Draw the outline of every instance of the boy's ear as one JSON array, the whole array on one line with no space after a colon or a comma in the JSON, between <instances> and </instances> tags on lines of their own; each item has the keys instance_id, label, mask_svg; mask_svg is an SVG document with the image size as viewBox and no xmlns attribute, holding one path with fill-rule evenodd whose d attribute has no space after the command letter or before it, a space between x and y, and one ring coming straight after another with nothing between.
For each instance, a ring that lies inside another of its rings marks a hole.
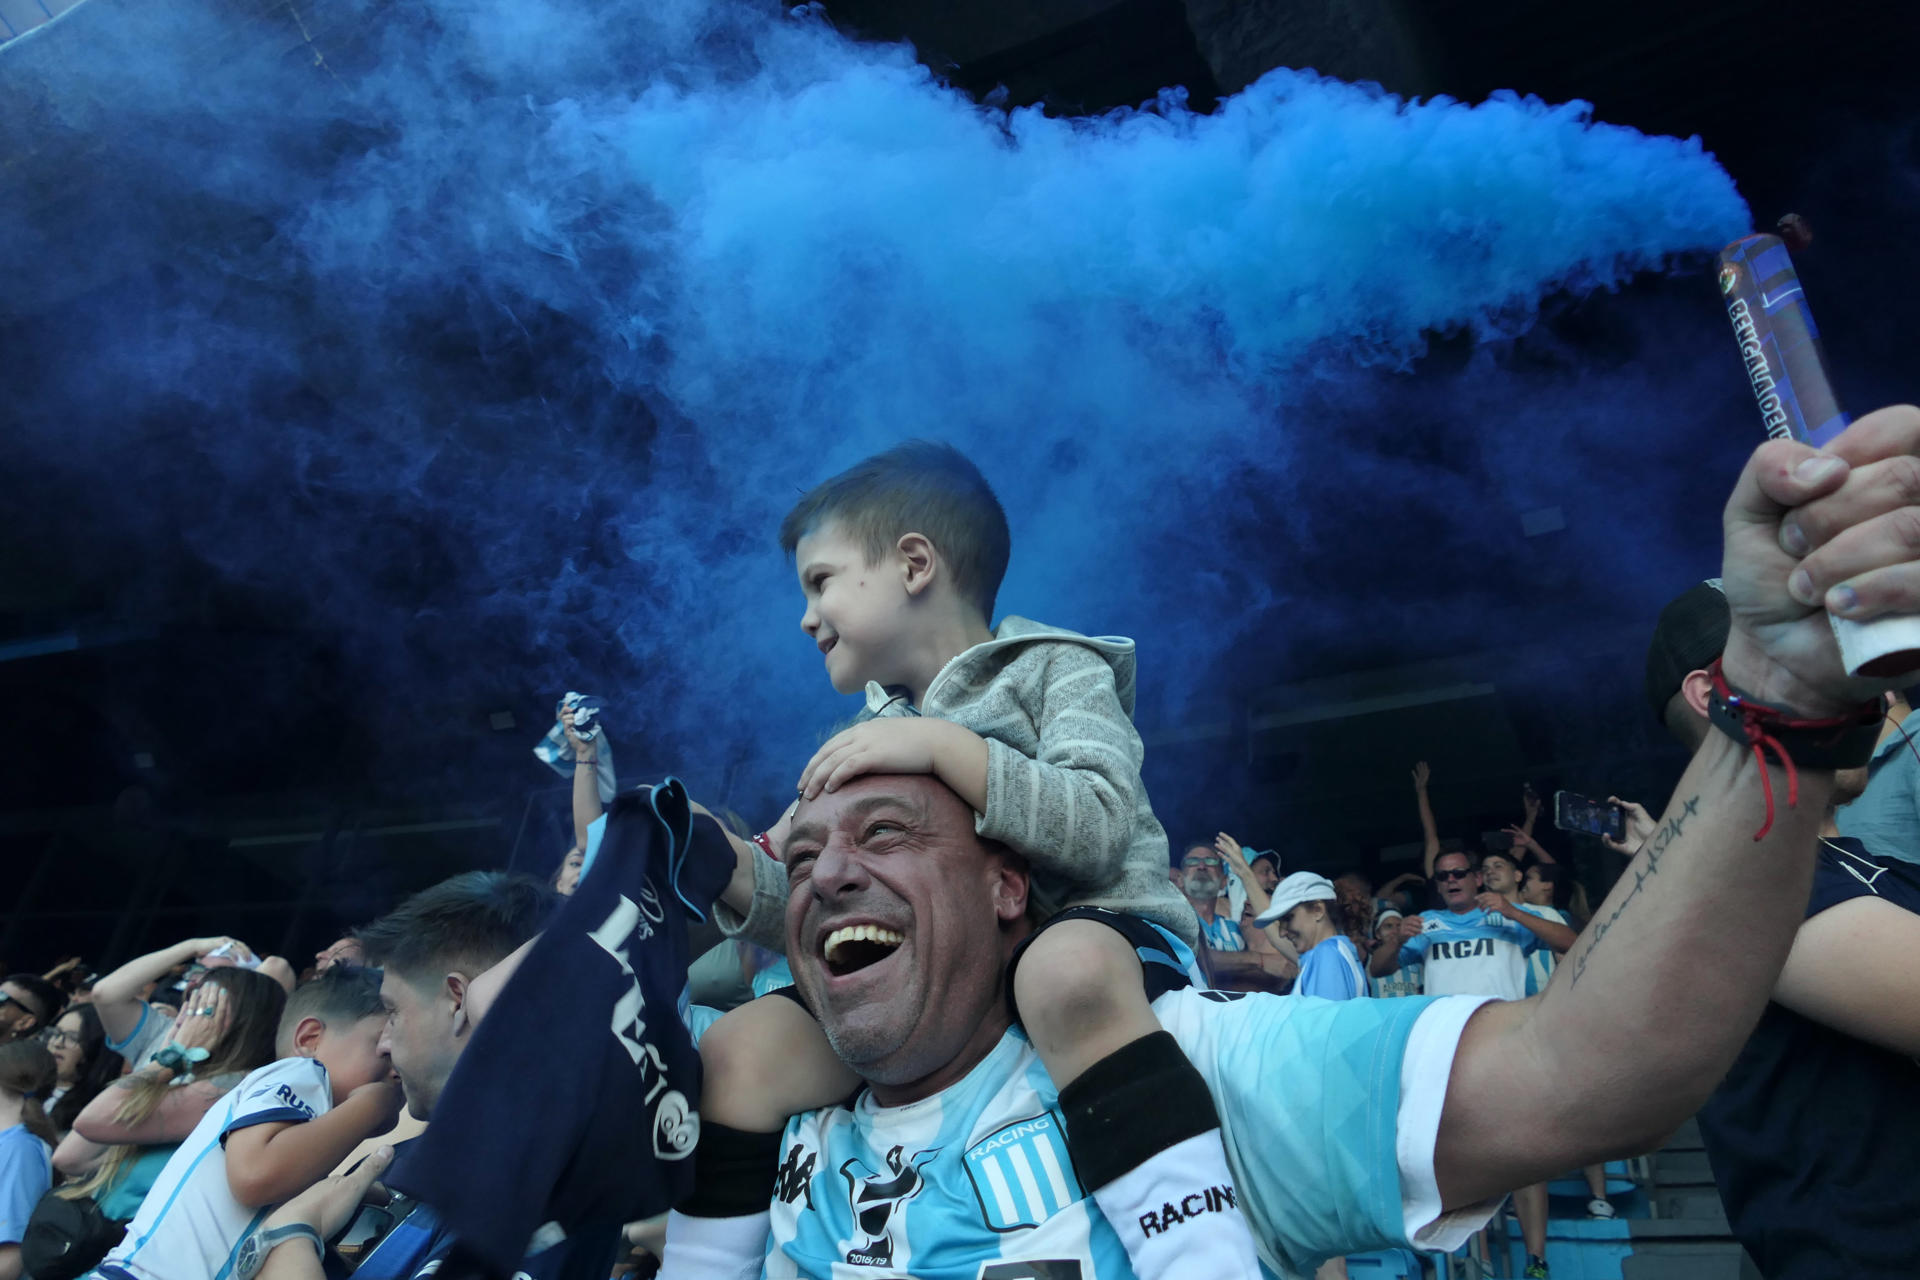
<instances>
[{"instance_id":1,"label":"boy's ear","mask_svg":"<svg viewBox=\"0 0 1920 1280\"><path fill-rule=\"evenodd\" d=\"M308 1016L301 1019L294 1028L292 1042L295 1054L310 1058L315 1056L318 1044L326 1029L325 1023L316 1016Z\"/></svg>"},{"instance_id":2,"label":"boy's ear","mask_svg":"<svg viewBox=\"0 0 1920 1280\"><path fill-rule=\"evenodd\" d=\"M929 539L917 532L908 532L897 541L896 549L901 557L905 588L910 596L920 594L935 580L939 567L938 553Z\"/></svg>"}]
</instances>

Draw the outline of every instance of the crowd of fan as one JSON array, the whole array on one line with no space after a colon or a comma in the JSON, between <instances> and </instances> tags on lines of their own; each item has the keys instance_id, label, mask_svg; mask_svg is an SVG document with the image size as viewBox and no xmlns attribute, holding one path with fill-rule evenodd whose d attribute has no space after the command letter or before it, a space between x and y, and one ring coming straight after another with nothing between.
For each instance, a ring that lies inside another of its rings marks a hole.
<instances>
[{"instance_id":1,"label":"crowd of fan","mask_svg":"<svg viewBox=\"0 0 1920 1280\"><path fill-rule=\"evenodd\" d=\"M168 1164L215 1113L221 1136L278 1128L277 1116L288 1079L335 1131L301 1160L252 1166L258 1153L228 1141L223 1153L230 1190L251 1219L382 1145L418 1134L422 1125L399 1114L402 1091L389 1072L388 1009L360 939L350 933L320 950L303 973L230 937L191 938L96 977L75 957L42 975L14 974L0 986L0 1280L78 1276L132 1223ZM1536 832L1541 801L1528 784L1504 845L1466 853L1443 842L1427 795L1432 771L1423 761L1412 769L1414 806L1424 834L1424 872L1404 872L1376 886L1366 870L1288 871L1281 851L1250 849L1228 833L1186 844L1169 876L1202 921L1204 971L1214 987L1341 1000L1466 993L1516 999L1540 993L1589 915L1584 889ZM728 941L699 958L690 977L696 998L723 1010L792 981L777 952ZM578 841L564 854L545 888L567 896L577 885L590 826L603 812L595 787L575 787ZM497 960L529 937L545 910L538 888L522 881L507 894L517 917L487 952ZM658 1268L662 1223L633 1223L616 1275L650 1275ZM505 884L467 879L426 894L388 935L451 903L497 896ZM21 1245L37 1207L48 1239L83 1250L38 1272L24 1272ZM1513 1202L1531 1260L1545 1257L1545 1187L1517 1191ZM1605 844L1631 855L1653 829L1645 808L1627 802L1628 834ZM1593 1218L1614 1217L1601 1165L1585 1169ZM556 732L587 766L597 759L593 742L576 735L564 710ZM1889 753L1886 790L1913 787L1911 761ZM234 1223L214 1222L217 1247L231 1248ZM1337 1258L1320 1275L1345 1274ZM196 1274L197 1258L175 1274ZM1872 817L1894 822L1881 804Z\"/></svg>"},{"instance_id":2,"label":"crowd of fan","mask_svg":"<svg viewBox=\"0 0 1920 1280\"><path fill-rule=\"evenodd\" d=\"M1582 889L1548 847L1531 787L1503 841L1464 851L1442 841L1423 761L1411 770L1424 865L1376 885L1365 871L1293 869L1294 851L1250 849L1227 833L1170 847L1140 785L1131 648L1013 619L986 629L1007 550L1004 516L977 471L951 451L914 446L869 461L805 498L782 530L809 604L804 622L841 693L869 689L869 717L828 741L800 776L800 801L760 837L731 826L714 839L735 858L715 911L733 939L693 963L690 977L706 1078L697 1176L725 1167L728 1186L700 1182L667 1222L630 1223L599 1274L756 1275L769 1238L769 1187L792 1215L812 1206L812 1171L774 1173L787 1126L827 1112L858 1126L883 1122L842 1102L865 1085L881 1112L908 1096L830 1027L820 985L794 999L778 948L806 919L791 900L941 904L1003 948L954 946L942 962L986 992L978 1035L1016 1017L1026 1088L1051 1076L1070 1160L1139 1276L1258 1274L1248 1213L1235 1212L1228 1158L1255 1159L1240 1091L1250 1091L1287 1152L1260 1176L1284 1181L1319 1141L1278 1134L1287 1091L1232 1078L1233 1036L1204 1031L1216 1016L1278 1039L1336 1026L1416 1060L1411 1023L1349 1002L1428 996L1554 1001L1553 968L1590 922ZM317 1280L334 1243L372 1280L430 1275L456 1246L431 1205L396 1203L377 1220L357 1212L394 1150L429 1121L475 1030L531 951L559 895L594 891L614 793L611 750L593 699L569 694L540 756L571 779L574 841L547 885L500 873L471 872L423 892L319 952L306 974L231 937L192 938L92 977L78 960L0 983L0 1279ZM1877 1103L1910 1113L1913 987L1849 969L1819 922L1872 899L1871 929L1907 929L1917 903L1906 858L1920 848L1920 750L1906 757L1898 700L1872 770L1840 786L1840 803L1866 792L1855 829L1830 812L1808 921L1767 1019L1702 1118L1734 1227L1770 1277L1819 1274L1843 1248L1913 1260L1912 1177L1884 1169L1886 1144L1849 1131L1832 1108ZM1730 624L1716 585L1703 583L1664 614L1647 666L1650 708L1688 747L1706 739L1706 685ZM852 825L861 804L921 814L934 835L892 864L904 888L867 894L864 857L897 837L795 817L810 803ZM831 935L807 936L832 976L848 979L905 941L886 921L843 910ZM885 1171L869 1171L868 1240L831 1267L887 1265L891 1214L922 1175L894 1145ZM1531 1276L1546 1276L1546 1187L1513 1191ZM1365 1089L1329 1059L1259 1064L1318 1089ZM1360 1217L1358 1158L1325 1175L1329 1218ZM985 867L990 914L960 902L949 867ZM1647 810L1628 803L1629 829L1612 847L1638 859L1656 836ZM1812 1192L1782 1170L1830 1160L1837 1144L1850 1156ZM1185 1010L1186 1041L1161 1031L1161 998L1191 991ZM1848 1242L1805 1244L1807 1213L1847 1226ZM630 974L648 930L599 942ZM1324 1276L1344 1274L1344 1263L1319 1236L1299 1245ZM1591 1217L1614 1216L1601 1166L1586 1169ZM878 779L911 778L835 807L833 791ZM1312 997L1312 1003L1208 1000L1224 991ZM1390 1199L1373 1234L1411 1238ZM1401 1080L1402 1091L1450 1092L1446 1066L1435 1080ZM1446 1003L1455 1041L1475 1003ZM1512 1185L1497 1171L1465 1184L1483 1193ZM1208 1193L1167 1194L1169 1170ZM577 1239L550 1245L578 1262L592 1251ZM1833 1274L1888 1275L1869 1260ZM851 1160L834 1165L860 1196ZM1384 1115L1402 1102L1360 1098Z\"/></svg>"},{"instance_id":3,"label":"crowd of fan","mask_svg":"<svg viewBox=\"0 0 1920 1280\"><path fill-rule=\"evenodd\" d=\"M175 1154L216 1114L228 1188L248 1213L264 1210L352 1164L374 1144L411 1137L421 1126L399 1117L402 1090L391 1073L379 971L366 967L363 943L351 933L320 950L304 973L225 936L187 939L96 977L75 957L42 975L14 974L0 986L0 1100L0 1157L0 1280L78 1276L99 1259L98 1243L124 1243L118 1224L132 1223ZM1187 847L1169 876L1203 922L1202 964L1216 988L1344 999L1463 991L1517 999L1540 990L1585 917L1583 893L1532 833L1540 803L1528 787L1511 848L1477 854L1445 853L1426 796L1428 766L1413 772L1430 874L1404 873L1376 889L1365 871L1283 873L1281 853L1246 849L1227 833ZM778 953L728 941L693 965L692 989L709 1007L728 1008L791 982ZM1500 941L1511 953L1465 977L1448 977L1450 960L1429 957L1431 941L1457 929L1541 919L1561 930L1504 929ZM577 835L546 887L567 896L578 883L591 826L603 812L591 769L582 767L574 794ZM234 1142L237 1132L278 1133L284 1126L288 1086L317 1113L302 1138L330 1129L312 1149L273 1161L270 1142ZM26 1274L20 1246L43 1198L41 1246L78 1240L82 1251ZM651 1273L660 1247L659 1223L635 1223L620 1274ZM596 764L606 735L579 736L565 707L554 733L583 767ZM493 946L517 943L540 911L534 886L522 884L523 924ZM1596 1168L1593 1214L1612 1215ZM433 891L450 900L488 885L470 882ZM232 1247L217 1211L208 1210L215 1238Z\"/></svg>"}]
</instances>

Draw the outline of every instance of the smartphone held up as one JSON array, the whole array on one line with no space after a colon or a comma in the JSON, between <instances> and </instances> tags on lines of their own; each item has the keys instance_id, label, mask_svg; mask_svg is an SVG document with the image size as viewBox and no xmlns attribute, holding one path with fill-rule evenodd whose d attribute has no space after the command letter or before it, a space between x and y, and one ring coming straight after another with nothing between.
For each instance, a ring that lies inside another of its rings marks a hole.
<instances>
[{"instance_id":1,"label":"smartphone held up","mask_svg":"<svg viewBox=\"0 0 1920 1280\"><path fill-rule=\"evenodd\" d=\"M1562 790L1554 794L1554 822L1557 829L1606 837L1616 841L1623 840L1626 832L1626 814L1623 806L1615 802L1596 800L1575 793Z\"/></svg>"}]
</instances>

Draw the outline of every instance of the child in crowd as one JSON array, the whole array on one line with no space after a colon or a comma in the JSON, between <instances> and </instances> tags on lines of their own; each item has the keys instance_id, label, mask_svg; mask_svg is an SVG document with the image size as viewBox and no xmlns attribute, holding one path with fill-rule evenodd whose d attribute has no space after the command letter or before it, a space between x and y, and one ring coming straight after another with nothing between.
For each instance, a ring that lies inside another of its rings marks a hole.
<instances>
[{"instance_id":1,"label":"child in crowd","mask_svg":"<svg viewBox=\"0 0 1920 1280\"><path fill-rule=\"evenodd\" d=\"M280 1059L252 1072L207 1113L169 1161L124 1236L97 1272L110 1280L178 1280L179 1276L231 1276L238 1247L273 1207L323 1178L360 1142L391 1129L403 1098L380 1042L386 1025L378 971L336 965L287 997L276 1038ZM166 1063L170 1045L155 1056Z\"/></svg>"},{"instance_id":2,"label":"child in crowd","mask_svg":"<svg viewBox=\"0 0 1920 1280\"><path fill-rule=\"evenodd\" d=\"M0 1279L17 1280L22 1274L21 1246L33 1208L50 1187L52 1173L50 1159L53 1131L42 1106L58 1075L54 1058L44 1046L30 1039L0 1044Z\"/></svg>"},{"instance_id":3,"label":"child in crowd","mask_svg":"<svg viewBox=\"0 0 1920 1280\"><path fill-rule=\"evenodd\" d=\"M1008 976L1018 1017L1057 1086L1073 1164L1142 1277L1258 1275L1254 1241L1239 1214L1194 1215L1192 1227L1145 1232L1157 1209L1203 1188L1231 1185L1216 1112L1203 1079L1151 1013L1161 974L1144 974L1136 939L1157 927L1192 948L1199 933L1194 912L1168 880L1169 843L1141 784L1142 743L1131 721L1135 687L1133 642L1080 635L1012 617L988 627L1011 547L1004 511L979 471L953 448L915 441L869 459L806 494L782 523L781 544L794 558L807 608L802 621L839 693L867 692L867 716L820 748L799 779L803 800L869 773L933 773L976 810L980 835L1011 847L1031 863L1033 904L1049 920L1016 955ZM791 1115L842 1100L858 1085L801 1003L774 994L727 1013L703 1038L703 1124L694 1195L670 1224L668 1269L677 1275L729 1275L762 1255L780 1132ZM722 924L763 946L784 947L784 819L755 855L747 844L720 913ZM909 938L873 927L837 930L825 940L830 968L880 964Z\"/></svg>"}]
</instances>

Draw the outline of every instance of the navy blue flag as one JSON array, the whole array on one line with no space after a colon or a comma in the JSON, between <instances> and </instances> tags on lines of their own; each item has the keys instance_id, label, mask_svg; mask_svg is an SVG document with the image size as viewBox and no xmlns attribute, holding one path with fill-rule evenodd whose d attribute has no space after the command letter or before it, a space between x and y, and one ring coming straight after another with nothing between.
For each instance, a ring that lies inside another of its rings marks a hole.
<instances>
[{"instance_id":1,"label":"navy blue flag","mask_svg":"<svg viewBox=\"0 0 1920 1280\"><path fill-rule=\"evenodd\" d=\"M548 1224L597 1238L605 1227L662 1213L688 1193L698 1132L699 1061L679 1008L686 983L688 919L703 920L733 872L735 854L717 823L693 816L683 785L671 778L658 788L622 794L608 809L605 832L590 872L555 916L479 1025L437 1103L427 1132L408 1146L385 1182L431 1206L480 1274L514 1275L537 1232L552 1237Z\"/></svg>"}]
</instances>

